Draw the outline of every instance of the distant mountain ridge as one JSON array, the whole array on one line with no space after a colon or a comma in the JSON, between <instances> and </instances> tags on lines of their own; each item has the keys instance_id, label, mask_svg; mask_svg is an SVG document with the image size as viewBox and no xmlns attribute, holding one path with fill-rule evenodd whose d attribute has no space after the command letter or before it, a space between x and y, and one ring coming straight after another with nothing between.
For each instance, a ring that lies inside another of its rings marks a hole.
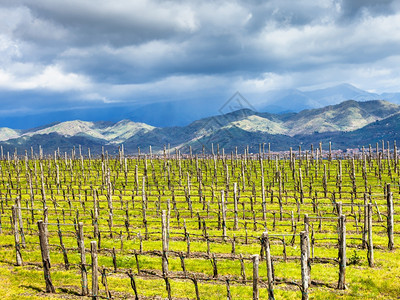
<instances>
[{"instance_id":1,"label":"distant mountain ridge","mask_svg":"<svg viewBox=\"0 0 400 300\"><path fill-rule=\"evenodd\" d=\"M47 124L75 120L83 120L95 122L107 120L114 123L124 119L127 119L157 127L186 126L197 120L218 114L231 98L229 93L214 93L206 99L191 95L179 100L169 99L166 94L165 99L158 99L158 102L146 103L138 101L117 102L112 104L99 104L58 111L35 112L28 116L16 113L3 114L0 119L0 127L8 127L24 129L33 128ZM350 99L358 101L381 100L386 100L400 105L400 93L375 93L366 91L345 83L330 87L311 90L289 89L273 90L267 91L260 95L252 95L251 91L239 91L246 98L249 105L243 106L261 112L267 112L275 114L296 113L306 109L314 109L337 104ZM7 97L7 95L0 95L0 97Z\"/></svg>"},{"instance_id":2,"label":"distant mountain ridge","mask_svg":"<svg viewBox=\"0 0 400 300\"><path fill-rule=\"evenodd\" d=\"M156 127L143 123L123 120L116 123L108 122L90 122L77 120L55 123L40 127L27 130L16 130L8 128L0 128L0 143L6 151L23 150L40 145L50 153L59 148L63 151L68 151L74 146L80 145L91 148L92 153L98 153L103 145L111 153L123 144L128 154L136 152L138 147L145 150L151 145L156 152L167 145L174 149L179 149L185 152L191 147L194 152L202 151L203 147L208 149L212 143L219 144L228 151L232 151L236 146L243 149L247 145L257 150L260 143L271 143L272 149L283 150L300 145L305 145L321 141L325 143L331 142L334 148L342 149L361 146L367 142L378 141L385 138L394 139L398 137L400 129L396 122L400 120L400 106L383 100L376 100L359 102L352 100L348 100L336 105L331 105L316 109L304 110L298 113L289 113L279 114L256 112L249 109L242 109L225 114L201 119L193 122L187 126L175 127Z\"/></svg>"},{"instance_id":3,"label":"distant mountain ridge","mask_svg":"<svg viewBox=\"0 0 400 300\"><path fill-rule=\"evenodd\" d=\"M396 103L400 103L400 93L385 93L381 94L368 92L355 87L350 84L345 83L334 86L320 89L306 91L302 91L297 89L281 90L266 92L263 103L256 108L262 111L268 111L277 113L287 111L289 106L291 111L297 112L306 109L310 109L319 108L331 105L335 105L350 99L355 101L384 100ZM268 108L272 106L272 110Z\"/></svg>"}]
</instances>

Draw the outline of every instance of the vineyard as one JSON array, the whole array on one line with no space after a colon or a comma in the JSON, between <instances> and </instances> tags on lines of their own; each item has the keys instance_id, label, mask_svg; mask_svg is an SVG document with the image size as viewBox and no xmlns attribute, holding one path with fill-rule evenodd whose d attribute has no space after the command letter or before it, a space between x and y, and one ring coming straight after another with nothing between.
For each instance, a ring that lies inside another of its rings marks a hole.
<instances>
[{"instance_id":1,"label":"vineyard","mask_svg":"<svg viewBox=\"0 0 400 300\"><path fill-rule=\"evenodd\" d=\"M260 147L259 153L226 153L218 150L210 154L182 154L178 151L149 152L126 156L123 148L114 156L104 153L98 157L91 157L90 150L74 149L69 153L43 154L43 150L1 154L0 171L0 283L3 297L13 299L75 299L84 296L96 299L124 298L139 299L322 299L342 297L351 298L396 298L400 293L399 225L400 167L396 145L382 143L353 154L336 153L321 147L276 153Z\"/></svg>"}]
</instances>

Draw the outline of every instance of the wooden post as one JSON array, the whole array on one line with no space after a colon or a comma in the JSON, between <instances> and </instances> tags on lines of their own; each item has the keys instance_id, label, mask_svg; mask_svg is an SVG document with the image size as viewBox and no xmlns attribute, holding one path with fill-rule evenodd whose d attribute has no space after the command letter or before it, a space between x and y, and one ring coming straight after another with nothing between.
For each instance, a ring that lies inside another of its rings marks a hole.
<instances>
[{"instance_id":1,"label":"wooden post","mask_svg":"<svg viewBox=\"0 0 400 300\"><path fill-rule=\"evenodd\" d=\"M261 185L262 201L263 219L265 222L266 220L266 206L265 189L264 171L263 165L263 161L261 157L260 156L260 161L261 179Z\"/></svg>"},{"instance_id":2,"label":"wooden post","mask_svg":"<svg viewBox=\"0 0 400 300\"><path fill-rule=\"evenodd\" d=\"M311 285L311 264L310 255L311 249L310 245L309 230L310 225L309 222L309 218L308 214L305 214L304 217L304 224L306 235L307 253L307 261L308 279L308 285Z\"/></svg>"},{"instance_id":3,"label":"wooden post","mask_svg":"<svg viewBox=\"0 0 400 300\"><path fill-rule=\"evenodd\" d=\"M237 190L237 184L235 181L234 186L234 230L238 230L238 207Z\"/></svg>"},{"instance_id":4,"label":"wooden post","mask_svg":"<svg viewBox=\"0 0 400 300\"><path fill-rule=\"evenodd\" d=\"M57 218L58 236L59 236L61 251L62 249L64 261L66 271L67 270L69 270L69 266L70 266L68 259L67 252L64 244L63 241L62 231L61 231L59 219Z\"/></svg>"},{"instance_id":5,"label":"wooden post","mask_svg":"<svg viewBox=\"0 0 400 300\"><path fill-rule=\"evenodd\" d=\"M142 273L141 272L140 269L139 261L138 252L137 254L136 249L134 253L135 257L136 263L138 274Z\"/></svg>"},{"instance_id":6,"label":"wooden post","mask_svg":"<svg viewBox=\"0 0 400 300\"><path fill-rule=\"evenodd\" d=\"M368 217L368 258L369 266L372 267L374 266L373 244L372 233L372 205L370 202L367 207Z\"/></svg>"},{"instance_id":7,"label":"wooden post","mask_svg":"<svg viewBox=\"0 0 400 300\"><path fill-rule=\"evenodd\" d=\"M393 195L390 188L390 184L387 184L387 190L386 188L387 196L387 226L388 242L388 246L389 250L393 250L394 249L394 245L393 226L394 225L393 220L394 211L393 204Z\"/></svg>"},{"instance_id":8,"label":"wooden post","mask_svg":"<svg viewBox=\"0 0 400 300\"><path fill-rule=\"evenodd\" d=\"M299 169L299 181L300 197L300 203L303 204L304 200L303 201L304 196L303 185L302 173L302 169L300 167Z\"/></svg>"},{"instance_id":9,"label":"wooden post","mask_svg":"<svg viewBox=\"0 0 400 300\"><path fill-rule=\"evenodd\" d=\"M81 221L78 225L77 238L78 247L81 259L81 263L80 267L81 269L82 283L82 293L81 291L82 296L86 296L89 294L88 283L87 275L86 262L86 255L84 241L83 227L83 223Z\"/></svg>"},{"instance_id":10,"label":"wooden post","mask_svg":"<svg viewBox=\"0 0 400 300\"><path fill-rule=\"evenodd\" d=\"M190 235L188 231L185 236L187 245L187 254L189 257L190 253Z\"/></svg>"},{"instance_id":11,"label":"wooden post","mask_svg":"<svg viewBox=\"0 0 400 300\"><path fill-rule=\"evenodd\" d=\"M213 253L212 256L211 261L213 268L213 278L218 278L217 260L216 255L215 257L215 253Z\"/></svg>"},{"instance_id":12,"label":"wooden post","mask_svg":"<svg viewBox=\"0 0 400 300\"><path fill-rule=\"evenodd\" d=\"M165 277L168 273L168 243L167 238L168 240L167 233L167 228L166 211L164 210L162 210L162 268L163 274Z\"/></svg>"},{"instance_id":13,"label":"wooden post","mask_svg":"<svg viewBox=\"0 0 400 300\"><path fill-rule=\"evenodd\" d=\"M99 291L98 282L98 266L97 247L97 242L95 241L91 241L91 249L92 269L92 299L98 299L98 289Z\"/></svg>"},{"instance_id":14,"label":"wooden post","mask_svg":"<svg viewBox=\"0 0 400 300\"><path fill-rule=\"evenodd\" d=\"M368 202L367 198L367 194L365 192L364 197L364 223L362 235L362 248L365 249L367 245L368 224L368 205L367 207Z\"/></svg>"},{"instance_id":15,"label":"wooden post","mask_svg":"<svg viewBox=\"0 0 400 300\"><path fill-rule=\"evenodd\" d=\"M23 227L23 223L21 205L21 201L20 196L17 196L16 201L16 210L18 217L19 228L21 239L21 243L23 248L25 248L26 245L24 232Z\"/></svg>"},{"instance_id":16,"label":"wooden post","mask_svg":"<svg viewBox=\"0 0 400 300\"><path fill-rule=\"evenodd\" d=\"M258 279L259 281L259 255L254 255L252 256L253 264L253 300L258 300L259 298Z\"/></svg>"},{"instance_id":17,"label":"wooden post","mask_svg":"<svg viewBox=\"0 0 400 300\"><path fill-rule=\"evenodd\" d=\"M114 273L118 272L117 271L117 267L116 252L115 247L113 247L112 252L112 257L114 269Z\"/></svg>"},{"instance_id":18,"label":"wooden post","mask_svg":"<svg viewBox=\"0 0 400 300\"><path fill-rule=\"evenodd\" d=\"M16 254L16 265L21 267L22 263L21 246L20 241L20 237L18 227L17 212L17 208L14 204L12 207L12 218L14 235Z\"/></svg>"},{"instance_id":19,"label":"wooden post","mask_svg":"<svg viewBox=\"0 0 400 300\"><path fill-rule=\"evenodd\" d=\"M240 252L239 258L241 266L241 274L243 282L244 284L246 280L246 278L245 267L243 259L243 256Z\"/></svg>"},{"instance_id":20,"label":"wooden post","mask_svg":"<svg viewBox=\"0 0 400 300\"><path fill-rule=\"evenodd\" d=\"M300 238L301 258L301 271L302 285L301 289L302 293L302 300L308 300L308 284L309 286L308 274L307 249L308 248L307 241L307 234L305 231L301 231L303 232L300 232Z\"/></svg>"},{"instance_id":21,"label":"wooden post","mask_svg":"<svg viewBox=\"0 0 400 300\"><path fill-rule=\"evenodd\" d=\"M106 273L107 271L105 267L103 265L103 268L101 272L102 276L102 280L101 280L104 287L105 287L105 291L107 299L112 299L111 292L109 290L107 280L107 273Z\"/></svg>"},{"instance_id":22,"label":"wooden post","mask_svg":"<svg viewBox=\"0 0 400 300\"><path fill-rule=\"evenodd\" d=\"M183 252L179 252L179 256L181 263L182 270L184 274L185 277L187 277L187 273L185 265L185 261L184 260L185 258Z\"/></svg>"},{"instance_id":23,"label":"wooden post","mask_svg":"<svg viewBox=\"0 0 400 300\"><path fill-rule=\"evenodd\" d=\"M226 214L225 203L224 196L224 192L222 189L221 194L221 200L222 218L222 222L223 238L225 242L226 240L226 234L227 236L226 227Z\"/></svg>"},{"instance_id":24,"label":"wooden post","mask_svg":"<svg viewBox=\"0 0 400 300\"><path fill-rule=\"evenodd\" d=\"M268 299L270 300L274 299L273 273L273 269L271 256L270 251L270 244L269 239L268 232L266 229L262 234L261 238L262 246L263 247L264 247L266 258L267 273L268 283Z\"/></svg>"},{"instance_id":25,"label":"wooden post","mask_svg":"<svg viewBox=\"0 0 400 300\"><path fill-rule=\"evenodd\" d=\"M338 284L337 288L342 290L346 289L345 283L346 263L346 218L344 215L340 215L338 222L339 236L339 277Z\"/></svg>"},{"instance_id":26,"label":"wooden post","mask_svg":"<svg viewBox=\"0 0 400 300\"><path fill-rule=\"evenodd\" d=\"M166 276L165 274L164 279L166 285L166 289L168 294L168 299L171 300L172 300L171 289L171 288L167 274Z\"/></svg>"},{"instance_id":27,"label":"wooden post","mask_svg":"<svg viewBox=\"0 0 400 300\"><path fill-rule=\"evenodd\" d=\"M46 285L46 292L49 293L55 293L55 289L52 283L51 277L50 274L50 266L51 268L49 257L49 250L48 241L46 235L45 227L42 220L41 220L37 222L37 223L39 231L39 236L41 252L44 273L44 277Z\"/></svg>"},{"instance_id":28,"label":"wooden post","mask_svg":"<svg viewBox=\"0 0 400 300\"><path fill-rule=\"evenodd\" d=\"M98 219L98 209L97 194L97 190L93 190L93 212L94 216L93 221L93 228L94 238L97 239L99 238L99 234Z\"/></svg>"}]
</instances>

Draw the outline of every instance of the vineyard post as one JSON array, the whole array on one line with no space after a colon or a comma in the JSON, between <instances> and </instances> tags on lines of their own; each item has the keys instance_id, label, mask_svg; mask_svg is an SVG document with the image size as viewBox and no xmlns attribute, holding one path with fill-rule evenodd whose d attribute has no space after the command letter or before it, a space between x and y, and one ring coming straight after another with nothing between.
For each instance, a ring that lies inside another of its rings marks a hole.
<instances>
[{"instance_id":1,"label":"vineyard post","mask_svg":"<svg viewBox=\"0 0 400 300\"><path fill-rule=\"evenodd\" d=\"M48 242L49 233L48 230L48 208L46 207L44 207L43 212L43 223L45 232L45 236L47 240L47 244Z\"/></svg>"},{"instance_id":2,"label":"vineyard post","mask_svg":"<svg viewBox=\"0 0 400 300\"><path fill-rule=\"evenodd\" d=\"M138 169L138 165L135 165L135 181L136 193L136 197L139 193L139 184Z\"/></svg>"},{"instance_id":3,"label":"vineyard post","mask_svg":"<svg viewBox=\"0 0 400 300\"><path fill-rule=\"evenodd\" d=\"M112 254L113 265L114 269L114 273L118 272L117 271L117 265L116 252L115 247L113 247L112 251L111 255Z\"/></svg>"},{"instance_id":4,"label":"vineyard post","mask_svg":"<svg viewBox=\"0 0 400 300\"><path fill-rule=\"evenodd\" d=\"M189 232L186 232L185 236L187 245L187 254L189 257L190 253L190 236Z\"/></svg>"},{"instance_id":5,"label":"vineyard post","mask_svg":"<svg viewBox=\"0 0 400 300\"><path fill-rule=\"evenodd\" d=\"M139 257L139 255L136 251L136 249L134 252L136 263L138 274L139 276L141 272L140 270L139 259L138 255Z\"/></svg>"},{"instance_id":6,"label":"vineyard post","mask_svg":"<svg viewBox=\"0 0 400 300\"><path fill-rule=\"evenodd\" d=\"M81 259L81 263L80 267L81 269L82 283L82 296L85 296L89 294L88 285L87 273L86 264L86 255L84 241L83 228L83 224L81 221L78 225L77 239L78 247Z\"/></svg>"},{"instance_id":7,"label":"vineyard post","mask_svg":"<svg viewBox=\"0 0 400 300\"><path fill-rule=\"evenodd\" d=\"M264 248L266 257L267 275L268 281L268 295L270 296L267 298L271 300L274 299L274 291L273 280L274 282L273 273L273 269L271 256L270 251L270 244L269 239L268 232L266 229L262 234L261 238L262 244Z\"/></svg>"},{"instance_id":8,"label":"vineyard post","mask_svg":"<svg viewBox=\"0 0 400 300\"><path fill-rule=\"evenodd\" d=\"M44 273L44 277L46 285L46 292L49 293L55 293L55 289L52 283L51 277L50 274L50 270L51 264L50 266L49 251L49 247L44 224L42 220L41 220L37 222L37 223L39 231L39 236L41 252Z\"/></svg>"},{"instance_id":9,"label":"vineyard post","mask_svg":"<svg viewBox=\"0 0 400 300\"><path fill-rule=\"evenodd\" d=\"M91 249L92 269L92 299L98 299L98 291L99 287L98 286L98 266L97 247L97 242L95 241L91 241Z\"/></svg>"},{"instance_id":10,"label":"vineyard post","mask_svg":"<svg viewBox=\"0 0 400 300\"><path fill-rule=\"evenodd\" d=\"M94 238L98 238L99 236L98 218L98 207L97 196L97 192L94 188L93 193L93 208L94 216L93 220L94 232Z\"/></svg>"},{"instance_id":11,"label":"vineyard post","mask_svg":"<svg viewBox=\"0 0 400 300\"><path fill-rule=\"evenodd\" d=\"M394 246L393 226L393 216L394 212L393 205L393 193L391 192L391 188L390 184L387 184L387 226L388 242L388 246L389 250L393 250Z\"/></svg>"},{"instance_id":12,"label":"vineyard post","mask_svg":"<svg viewBox=\"0 0 400 300\"><path fill-rule=\"evenodd\" d=\"M169 245L170 227L171 209L170 199L167 199L167 204L166 221L166 240L167 250L169 249Z\"/></svg>"},{"instance_id":13,"label":"vineyard post","mask_svg":"<svg viewBox=\"0 0 400 300\"><path fill-rule=\"evenodd\" d=\"M304 200L303 201L304 196L303 185L302 173L302 169L300 167L299 169L299 180L300 196L300 203L303 204Z\"/></svg>"},{"instance_id":14,"label":"vineyard post","mask_svg":"<svg viewBox=\"0 0 400 300\"><path fill-rule=\"evenodd\" d=\"M382 222L383 221L382 218L378 205L376 201L374 201L375 208L376 208L379 220L379 222Z\"/></svg>"},{"instance_id":15,"label":"vineyard post","mask_svg":"<svg viewBox=\"0 0 400 300\"><path fill-rule=\"evenodd\" d=\"M260 156L260 161L261 179L261 183L262 201L263 219L265 222L266 220L266 205L265 188L264 171L263 164L263 160Z\"/></svg>"},{"instance_id":16,"label":"vineyard post","mask_svg":"<svg viewBox=\"0 0 400 300\"><path fill-rule=\"evenodd\" d=\"M303 232L300 232L300 237L301 257L301 271L302 285L301 289L302 293L302 300L308 300L308 290L309 282L308 275L309 277L308 270L308 266L307 259L308 261L307 252L307 234L305 231L301 231Z\"/></svg>"},{"instance_id":17,"label":"vineyard post","mask_svg":"<svg viewBox=\"0 0 400 300\"><path fill-rule=\"evenodd\" d=\"M280 221L284 220L283 219L283 215L282 198L282 176L281 171L278 171L279 185L279 195L278 199L279 201L280 217Z\"/></svg>"},{"instance_id":18,"label":"vineyard post","mask_svg":"<svg viewBox=\"0 0 400 300\"><path fill-rule=\"evenodd\" d=\"M253 300L258 300L259 298L258 279L259 281L259 255L254 255L252 256L253 264Z\"/></svg>"},{"instance_id":19,"label":"vineyard post","mask_svg":"<svg viewBox=\"0 0 400 300\"><path fill-rule=\"evenodd\" d=\"M166 211L164 210L162 210L162 268L163 276L166 276L168 273L168 256L167 258L168 252L168 245L167 224L167 220Z\"/></svg>"},{"instance_id":20,"label":"vineyard post","mask_svg":"<svg viewBox=\"0 0 400 300\"><path fill-rule=\"evenodd\" d=\"M18 216L19 230L20 231L22 247L25 248L26 245L24 232L23 225L22 213L21 204L21 200L20 196L17 196L16 201L16 211Z\"/></svg>"},{"instance_id":21,"label":"vineyard post","mask_svg":"<svg viewBox=\"0 0 400 300\"><path fill-rule=\"evenodd\" d=\"M238 207L237 190L237 184L235 181L234 186L234 230L238 230Z\"/></svg>"},{"instance_id":22,"label":"vineyard post","mask_svg":"<svg viewBox=\"0 0 400 300\"><path fill-rule=\"evenodd\" d=\"M16 254L16 265L21 267L22 263L21 247L20 242L20 237L18 229L17 213L17 209L15 205L13 205L12 208L12 220L13 226Z\"/></svg>"},{"instance_id":23,"label":"vineyard post","mask_svg":"<svg viewBox=\"0 0 400 300\"><path fill-rule=\"evenodd\" d=\"M187 276L187 273L185 265L185 261L184 260L185 258L183 252L179 252L179 256L181 264L182 270L186 279Z\"/></svg>"},{"instance_id":24,"label":"vineyard post","mask_svg":"<svg viewBox=\"0 0 400 300\"><path fill-rule=\"evenodd\" d=\"M365 249L367 245L368 224L368 208L367 204L368 204L367 198L367 194L365 192L364 197L364 224L362 234L362 248Z\"/></svg>"},{"instance_id":25,"label":"vineyard post","mask_svg":"<svg viewBox=\"0 0 400 300\"><path fill-rule=\"evenodd\" d=\"M226 240L226 234L227 236L226 227L226 210L225 205L224 192L222 189L221 194L221 202L222 216L222 220L223 238L225 242Z\"/></svg>"},{"instance_id":26,"label":"vineyard post","mask_svg":"<svg viewBox=\"0 0 400 300\"><path fill-rule=\"evenodd\" d=\"M241 266L241 274L243 282L244 284L246 280L246 278L245 267L243 259L243 257L242 253L240 253L239 258Z\"/></svg>"},{"instance_id":27,"label":"vineyard post","mask_svg":"<svg viewBox=\"0 0 400 300\"><path fill-rule=\"evenodd\" d=\"M142 209L143 223L145 227L145 238L147 241L148 237L147 219L146 217L146 198L145 189L146 179L144 175L142 178Z\"/></svg>"},{"instance_id":28,"label":"vineyard post","mask_svg":"<svg viewBox=\"0 0 400 300\"><path fill-rule=\"evenodd\" d=\"M105 289L106 297L108 299L112 299L111 292L109 291L107 279L107 271L105 267L103 265L101 273L102 277L101 282L102 280L102 283Z\"/></svg>"},{"instance_id":29,"label":"vineyard post","mask_svg":"<svg viewBox=\"0 0 400 300\"><path fill-rule=\"evenodd\" d=\"M337 288L342 290L346 288L345 284L346 262L346 218L344 215L340 215L338 222L339 234L339 277L338 284Z\"/></svg>"},{"instance_id":30,"label":"vineyard post","mask_svg":"<svg viewBox=\"0 0 400 300\"><path fill-rule=\"evenodd\" d=\"M168 294L168 299L171 300L172 300L171 290L171 286L168 278L168 275L166 275L165 274L164 279L166 285L166 289Z\"/></svg>"},{"instance_id":31,"label":"vineyard post","mask_svg":"<svg viewBox=\"0 0 400 300\"><path fill-rule=\"evenodd\" d=\"M310 253L311 251L309 233L309 226L310 226L309 222L309 218L308 214L305 214L304 217L304 229L306 233L307 254L307 258L308 276L308 284L311 285L311 266Z\"/></svg>"},{"instance_id":32,"label":"vineyard post","mask_svg":"<svg viewBox=\"0 0 400 300\"><path fill-rule=\"evenodd\" d=\"M236 236L234 233L233 236L231 243L232 241L232 250L231 252L233 257L235 257L236 251Z\"/></svg>"},{"instance_id":33,"label":"vineyard post","mask_svg":"<svg viewBox=\"0 0 400 300\"><path fill-rule=\"evenodd\" d=\"M42 162L40 161L41 177L41 190L42 196L43 208L47 207L46 206L46 196L44 182L43 169Z\"/></svg>"},{"instance_id":34,"label":"vineyard post","mask_svg":"<svg viewBox=\"0 0 400 300\"><path fill-rule=\"evenodd\" d=\"M367 207L368 217L368 258L369 266L372 267L374 266L374 259L373 248L372 229L372 204L370 203L369 202Z\"/></svg>"},{"instance_id":35,"label":"vineyard post","mask_svg":"<svg viewBox=\"0 0 400 300\"><path fill-rule=\"evenodd\" d=\"M67 254L64 243L63 242L63 238L61 229L59 219L57 218L58 236L59 236L61 251L62 249L64 261L66 271L67 270L69 270L69 263Z\"/></svg>"},{"instance_id":36,"label":"vineyard post","mask_svg":"<svg viewBox=\"0 0 400 300\"><path fill-rule=\"evenodd\" d=\"M218 278L217 260L216 255L215 257L215 253L213 253L211 259L211 261L213 269L213 278Z\"/></svg>"}]
</instances>

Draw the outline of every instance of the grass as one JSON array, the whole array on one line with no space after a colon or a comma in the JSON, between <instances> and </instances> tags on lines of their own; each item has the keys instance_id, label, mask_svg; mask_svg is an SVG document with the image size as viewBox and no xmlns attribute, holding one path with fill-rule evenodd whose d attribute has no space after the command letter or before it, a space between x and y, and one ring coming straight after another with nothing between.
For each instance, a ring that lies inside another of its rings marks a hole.
<instances>
[{"instance_id":1,"label":"grass","mask_svg":"<svg viewBox=\"0 0 400 300\"><path fill-rule=\"evenodd\" d=\"M138 256L141 270L161 273L161 257L154 252L162 250L160 214L168 208L168 198L171 207L169 255L169 268L171 276L182 275L181 260L174 253L186 253L187 245L184 236L184 219L190 236L191 256L185 258L186 271L199 277L198 287L201 299L227 299L226 279L230 279L230 292L233 299L251 299L253 268L251 256L260 253L259 239L266 226L271 236L271 253L274 258L274 269L276 278L299 284L301 280L299 239L298 234L303 228L304 213L310 216L315 240L314 257L331 259L329 263L312 262L311 278L319 283L309 288L310 299L363 299L367 298L394 299L400 295L400 250L387 251L386 220L380 223L375 206L373 218L373 234L375 267L369 268L367 258L367 251L359 246L363 221L363 197L366 179L373 203L376 201L382 215L386 213L385 182L391 182L395 206L395 246L400 244L398 233L400 229L398 202L399 167L395 168L393 160L390 173L386 160L372 160L363 173L363 159L356 159L354 165L355 181L351 177L353 168L351 159L342 159L342 195L338 194L338 161L302 161L303 203L300 203L300 184L298 165L293 168L289 160L263 160L265 180L267 219L263 220L260 164L258 160L240 160L182 159L181 171L177 160L159 158L147 159L146 211L149 239L145 239L141 178L145 171L145 159L128 159L126 168L116 160L79 160L69 160L57 159L7 161L0 162L0 197L3 210L1 216L3 232L0 236L0 283L3 299L78 299L81 292L80 256L72 223L84 222L85 247L88 252L93 235L93 189L97 189L99 206L99 226L101 233L101 247L98 261L100 268L106 267L108 285L114 298L128 298L134 295L126 272L131 269L137 274L134 251L138 253L142 242L143 252ZM57 294L45 294L41 258L35 222L43 217L41 166L43 170L44 186L49 212L49 223L54 224L60 219L63 238L71 268L65 271L63 254L60 250L56 225L49 225L51 252L51 275ZM337 290L338 264L332 262L338 257L336 219L332 204L341 200L347 219L347 256L349 264L346 269L346 291ZM31 207L31 193L33 193L34 217L28 209L22 211L27 246L21 250L25 266L15 267L14 239L10 225L10 208L16 196L21 195L22 207ZM168 296L163 278L134 274L140 297L164 298ZM170 281L173 298L196 299L194 285L191 280L173 278ZM274 291L276 299L292 299L301 297L300 289L295 284L276 284ZM210 252L217 255L218 280L214 280L211 260L206 257L208 248L204 236L204 228L199 228L197 215L205 222L210 242ZM227 203L227 241L222 240L221 192L228 185L229 189L225 199ZM233 182L238 183L239 199L239 230L233 230ZM108 182L111 182L113 212L112 239L109 225ZM243 254L247 284L242 284L239 254ZM260 279L265 282L267 273L265 261L260 261ZM113 273L113 261L110 250L116 248L117 273ZM260 299L268 298L266 284L260 285ZM283 261L282 235L285 235L287 262ZM86 253L90 286L91 281L90 252ZM233 235L236 236L235 255L231 255ZM186 197L190 186L192 212ZM56 179L55 163L59 166L59 185ZM297 233L293 246L291 242L293 229ZM135 165L138 169L139 187L136 182ZM100 284L101 296L105 297L104 287ZM198 198L200 188L205 200ZM318 213L325 217L320 224ZM322 164L326 164L326 180ZM130 240L126 229L128 219ZM283 181L278 181L277 169ZM352 186L356 183L357 196ZM246 175L242 178L242 166ZM104 171L110 168L110 176ZM325 196L324 180L327 184ZM314 211L313 202L319 212ZM284 212L280 220L280 209ZM173 187L169 189L168 180ZM138 234L143 238L141 243Z\"/></svg>"}]
</instances>

